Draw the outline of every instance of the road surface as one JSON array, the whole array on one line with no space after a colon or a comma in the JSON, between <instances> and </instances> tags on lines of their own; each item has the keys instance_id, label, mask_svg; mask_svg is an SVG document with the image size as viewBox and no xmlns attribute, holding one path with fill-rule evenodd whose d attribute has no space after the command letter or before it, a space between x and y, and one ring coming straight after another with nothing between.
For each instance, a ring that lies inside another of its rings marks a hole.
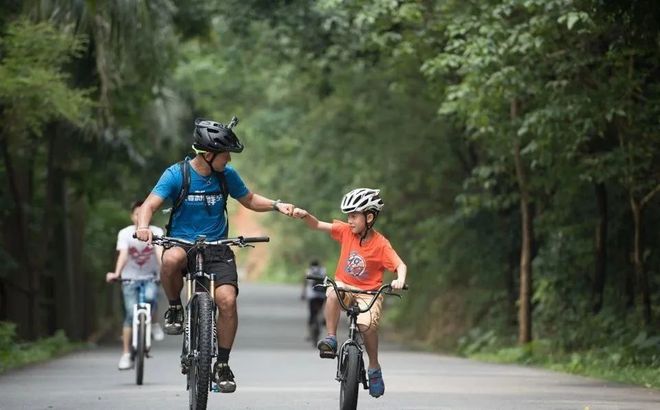
<instances>
[{"instance_id":1,"label":"road surface","mask_svg":"<svg viewBox=\"0 0 660 410\"><path fill-rule=\"evenodd\" d=\"M404 349L395 345L383 343L381 358L387 394L378 399L371 398L366 390L360 390L358 409L394 409L398 410L447 409L476 410L492 409L513 410L660 410L660 391L633 387L547 371L516 366L491 364ZM232 394L213 393L209 397L209 409L338 409L339 384L334 380L335 361L319 358L309 342L304 340L306 306L298 299L300 288L291 286L243 284L239 298L239 332L230 362L237 380L237 391ZM166 340L153 345L153 357L146 361L144 385L136 387L134 371L118 371L116 367L120 352L119 343L82 351L48 362L9 372L0 376L0 409L121 409L185 409L188 401L184 377L179 372L180 336L166 336Z\"/></svg>"}]
</instances>

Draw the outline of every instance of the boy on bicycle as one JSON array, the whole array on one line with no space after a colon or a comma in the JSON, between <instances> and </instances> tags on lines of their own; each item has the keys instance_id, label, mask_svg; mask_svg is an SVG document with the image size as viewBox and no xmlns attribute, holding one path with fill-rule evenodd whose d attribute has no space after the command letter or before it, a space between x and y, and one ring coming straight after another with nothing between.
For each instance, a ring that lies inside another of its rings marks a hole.
<instances>
[{"instance_id":1,"label":"boy on bicycle","mask_svg":"<svg viewBox=\"0 0 660 410\"><path fill-rule=\"evenodd\" d=\"M118 370L126 370L134 367L130 350L132 334L133 308L138 302L138 293L139 281L145 281L145 300L151 304L152 320L152 333L155 340L163 340L164 336L162 329L156 319L156 305L158 294L158 279L160 271L162 250L160 247L155 247L133 238L137 225L137 216L143 201L135 201L131 209L131 219L133 223L118 232L116 249L118 253L115 270L106 274L106 283L122 280L122 290L125 313L122 332L123 352L118 364ZM151 224L148 229L156 235L163 235L162 229Z\"/></svg>"},{"instance_id":2,"label":"boy on bicycle","mask_svg":"<svg viewBox=\"0 0 660 410\"><path fill-rule=\"evenodd\" d=\"M341 211L348 215L346 223L336 220L331 223L321 221L304 209L296 208L292 216L305 220L308 227L329 233L332 238L341 244L340 256L335 273L335 280L338 286L363 290L376 290L382 285L384 269L396 272L398 278L391 282L392 289L402 289L405 284L407 268L385 237L373 229L375 221L384 205L377 189L359 188L351 191L344 196L341 203ZM370 310L358 316L358 325L363 337L369 361L368 371L370 396L379 397L384 394L384 384L381 367L378 361L378 335L377 331L381 315L382 294ZM340 305L335 292L328 288L325 315L328 336L318 342L318 350L336 353L337 347L336 329L340 315ZM371 296L345 294L344 298L356 298L359 304L366 304L371 300Z\"/></svg>"}]
</instances>

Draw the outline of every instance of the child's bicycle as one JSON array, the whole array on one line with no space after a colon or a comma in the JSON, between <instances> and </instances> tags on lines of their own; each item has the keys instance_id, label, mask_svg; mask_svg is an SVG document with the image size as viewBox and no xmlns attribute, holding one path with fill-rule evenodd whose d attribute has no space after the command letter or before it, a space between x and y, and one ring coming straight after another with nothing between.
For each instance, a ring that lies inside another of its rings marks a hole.
<instances>
[{"instance_id":1,"label":"child's bicycle","mask_svg":"<svg viewBox=\"0 0 660 410\"><path fill-rule=\"evenodd\" d=\"M137 302L133 307L132 338L132 352L136 373L136 385L143 385L144 365L145 359L149 357L149 353L151 346L151 304L146 302L145 293L145 286L147 282L153 281L149 279L147 280L122 280L123 283L129 282L137 284L138 296Z\"/></svg>"},{"instance_id":2,"label":"child's bicycle","mask_svg":"<svg viewBox=\"0 0 660 410\"><path fill-rule=\"evenodd\" d=\"M357 324L357 318L359 314L369 311L381 294L401 297L401 295L392 292L391 285L387 284L374 291L366 291L341 288L331 279L326 277L324 283L316 286L325 288L332 287L337 295L341 308L346 312L349 319L349 331L348 338L340 347L336 355L332 351L320 352L321 358L338 358L336 380L340 382L340 410L353 410L357 409L358 393L358 387L361 383L364 389L369 389L368 381L362 355L364 350L362 337ZM342 292L357 294L373 295L372 300L364 307L360 307L356 298L348 307L344 302ZM409 288L404 285L404 289Z\"/></svg>"},{"instance_id":3,"label":"child's bicycle","mask_svg":"<svg viewBox=\"0 0 660 410\"><path fill-rule=\"evenodd\" d=\"M181 359L182 372L187 376L187 389L189 393L189 409L200 410L206 409L209 391L219 391L213 387L211 372L211 362L213 357L217 357L218 352L216 323L217 311L213 295L215 287L216 274L206 272L203 248L220 245L246 247L253 243L270 241L268 237L246 237L228 238L215 241L207 241L205 236L200 235L194 242L187 241L175 238L154 236L151 240L153 244L162 246L166 249L175 246L181 246L187 249L188 257L195 257L195 270L186 273L186 288L187 302L185 308L185 321Z\"/></svg>"}]
</instances>

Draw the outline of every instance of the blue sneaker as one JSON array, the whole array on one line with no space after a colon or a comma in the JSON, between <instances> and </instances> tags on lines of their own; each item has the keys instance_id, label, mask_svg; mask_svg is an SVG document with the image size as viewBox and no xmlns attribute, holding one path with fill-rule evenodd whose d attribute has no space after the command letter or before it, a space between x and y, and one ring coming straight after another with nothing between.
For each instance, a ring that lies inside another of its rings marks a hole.
<instances>
[{"instance_id":1,"label":"blue sneaker","mask_svg":"<svg viewBox=\"0 0 660 410\"><path fill-rule=\"evenodd\" d=\"M382 372L380 368L376 369L368 369L369 387L369 392L372 397L378 398L384 394L385 387L382 375Z\"/></svg>"},{"instance_id":2,"label":"blue sneaker","mask_svg":"<svg viewBox=\"0 0 660 410\"><path fill-rule=\"evenodd\" d=\"M336 336L328 335L323 339L318 342L317 347L322 358L334 358L336 355L337 345L337 341Z\"/></svg>"}]
</instances>

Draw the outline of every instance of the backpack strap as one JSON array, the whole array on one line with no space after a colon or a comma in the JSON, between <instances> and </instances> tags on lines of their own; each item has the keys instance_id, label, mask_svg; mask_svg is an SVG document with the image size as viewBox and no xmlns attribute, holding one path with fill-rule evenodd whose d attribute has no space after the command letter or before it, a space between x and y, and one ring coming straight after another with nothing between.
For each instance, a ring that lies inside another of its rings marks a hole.
<instances>
[{"instance_id":1,"label":"backpack strap","mask_svg":"<svg viewBox=\"0 0 660 410\"><path fill-rule=\"evenodd\" d=\"M169 221L166 226L166 235L169 236L173 217L185 199L188 194L190 185L190 166L187 158L179 162L179 167L181 171L182 175L182 185L179 194L170 211Z\"/></svg>"},{"instance_id":2,"label":"backpack strap","mask_svg":"<svg viewBox=\"0 0 660 410\"><path fill-rule=\"evenodd\" d=\"M229 229L229 218L227 208L228 199L229 193L228 186L224 170L221 172L215 172L215 173L219 180L224 202L224 207L223 211L225 216L226 222L225 232L225 236L228 235Z\"/></svg>"}]
</instances>

